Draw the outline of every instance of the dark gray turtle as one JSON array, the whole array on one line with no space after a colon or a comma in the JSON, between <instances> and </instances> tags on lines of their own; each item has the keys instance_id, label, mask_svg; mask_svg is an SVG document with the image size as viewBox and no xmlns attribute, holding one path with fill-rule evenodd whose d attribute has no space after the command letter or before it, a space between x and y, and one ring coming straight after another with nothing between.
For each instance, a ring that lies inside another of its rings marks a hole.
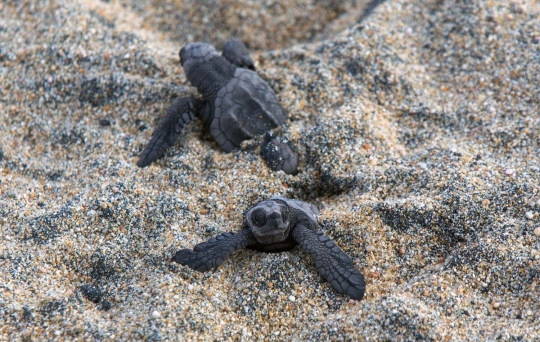
<instances>
[{"instance_id":1,"label":"dark gray turtle","mask_svg":"<svg viewBox=\"0 0 540 342\"><path fill-rule=\"evenodd\" d=\"M337 246L329 237L324 235L321 230L317 230L318 224L317 219L318 209L313 205L305 202L278 197L273 197L269 200L261 202L249 210L246 214L242 231L235 233L223 233L208 241L196 245L193 250L185 249L178 251L172 259L176 262L202 272L217 268L236 250L247 248L265 252L276 252L288 250L298 245L311 255L321 276L327 280L337 292L347 295L356 300L362 299L365 291L365 278L354 266L352 259Z\"/></svg>"},{"instance_id":2,"label":"dark gray turtle","mask_svg":"<svg viewBox=\"0 0 540 342\"><path fill-rule=\"evenodd\" d=\"M165 117L154 131L151 140L142 152L137 166L145 167L160 157L166 149L174 145L184 126L195 117L200 118L213 137L226 153L238 147L243 141L263 134L283 124L287 116L271 87L254 71L255 67L247 49L239 39L227 41L220 56L212 45L200 42L189 43L179 51L181 63L188 79L203 96L203 100L184 97L177 99L169 109Z\"/></svg>"}]
</instances>

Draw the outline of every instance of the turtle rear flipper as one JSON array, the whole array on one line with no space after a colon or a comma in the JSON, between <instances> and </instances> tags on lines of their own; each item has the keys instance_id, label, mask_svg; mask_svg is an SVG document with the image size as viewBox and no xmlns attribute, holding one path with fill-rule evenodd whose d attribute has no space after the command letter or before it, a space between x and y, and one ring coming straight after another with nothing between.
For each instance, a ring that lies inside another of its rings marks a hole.
<instances>
[{"instance_id":1,"label":"turtle rear flipper","mask_svg":"<svg viewBox=\"0 0 540 342\"><path fill-rule=\"evenodd\" d=\"M165 150L173 146L178 138L184 126L192 120L200 112L204 102L190 98L183 97L176 99L164 118L153 132L151 140L142 152L137 165L144 168L162 156Z\"/></svg>"},{"instance_id":2,"label":"turtle rear flipper","mask_svg":"<svg viewBox=\"0 0 540 342\"><path fill-rule=\"evenodd\" d=\"M265 135L261 149L261 156L272 170L277 171L281 170L288 174L296 175L298 171L298 155L291 142L287 139L276 135L272 132L270 132Z\"/></svg>"}]
</instances>

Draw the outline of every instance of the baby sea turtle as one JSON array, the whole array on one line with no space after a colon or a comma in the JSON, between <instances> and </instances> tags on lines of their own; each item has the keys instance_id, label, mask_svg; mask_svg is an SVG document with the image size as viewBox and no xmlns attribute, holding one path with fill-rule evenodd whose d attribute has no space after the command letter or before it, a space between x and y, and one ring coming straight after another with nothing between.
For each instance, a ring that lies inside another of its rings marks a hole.
<instances>
[{"instance_id":1,"label":"baby sea turtle","mask_svg":"<svg viewBox=\"0 0 540 342\"><path fill-rule=\"evenodd\" d=\"M261 202L247 211L242 230L237 233L223 233L205 242L197 244L193 250L185 249L178 251L172 260L201 272L216 268L222 264L234 251L246 248L266 252L277 252L292 249L295 245L299 245L315 260L315 265L321 276L327 280L337 292L347 295L356 300L362 299L365 291L365 278L354 266L352 259L345 253L327 236L323 235L323 231L317 230L318 224L317 219L318 209L314 205L304 202L275 196L269 200Z\"/></svg>"},{"instance_id":2,"label":"baby sea turtle","mask_svg":"<svg viewBox=\"0 0 540 342\"><path fill-rule=\"evenodd\" d=\"M189 97L183 97L176 99L164 118L156 128L149 143L142 152L137 164L140 168L147 166L161 156L167 148L173 146L185 125L195 117L200 118L213 137L225 152L229 152L238 147L243 141L263 134L283 124L288 116L280 104L273 90L255 71L254 63L245 45L238 38L226 42L220 56L212 45L201 42L189 43L179 51L182 66L190 83L196 87L203 96L203 100ZM272 154L266 163L282 164L279 157L289 159L285 172L290 173L296 172L298 159L295 153L291 160L290 149L280 147L275 149L289 154L283 156Z\"/></svg>"}]
</instances>

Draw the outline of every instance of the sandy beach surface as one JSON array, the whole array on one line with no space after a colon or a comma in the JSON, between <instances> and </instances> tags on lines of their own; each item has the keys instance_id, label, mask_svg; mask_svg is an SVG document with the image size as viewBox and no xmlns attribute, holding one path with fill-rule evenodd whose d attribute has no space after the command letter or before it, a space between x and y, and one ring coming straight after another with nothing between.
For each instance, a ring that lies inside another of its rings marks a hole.
<instances>
[{"instance_id":1,"label":"sandy beach surface","mask_svg":"<svg viewBox=\"0 0 540 342\"><path fill-rule=\"evenodd\" d=\"M235 341L403 340L450 341L540 341L540 2L533 0L442 1L438 0L388 0L371 10L363 1L271 0L176 1L94 0L1 1L0 6L0 341L151 341L168 340ZM219 48L231 37L241 37L253 53L257 69L277 93L290 119L280 130L299 148L301 169L297 176L271 171L259 155L262 138L250 140L234 153L225 154L197 120L188 124L175 146L153 165L140 170L136 165L139 154L175 97L196 95L180 65L177 51L189 41L204 40ZM366 297L359 303L337 293L317 273L312 259L300 249L271 255L250 250L237 253L216 270L202 274L169 261L176 250L191 247L222 232L240 230L244 211L275 194L316 203L321 227L351 258L367 279Z\"/></svg>"}]
</instances>

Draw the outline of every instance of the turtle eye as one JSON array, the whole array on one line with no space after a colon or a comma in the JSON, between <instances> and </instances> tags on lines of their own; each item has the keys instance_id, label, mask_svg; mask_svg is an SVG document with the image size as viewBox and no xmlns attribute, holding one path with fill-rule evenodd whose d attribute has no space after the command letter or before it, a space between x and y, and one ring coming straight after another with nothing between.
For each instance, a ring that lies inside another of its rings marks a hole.
<instances>
[{"instance_id":1,"label":"turtle eye","mask_svg":"<svg viewBox=\"0 0 540 342\"><path fill-rule=\"evenodd\" d=\"M287 207L282 206L281 209L281 214L283 223L284 222L288 222L289 216L289 212Z\"/></svg>"},{"instance_id":2,"label":"turtle eye","mask_svg":"<svg viewBox=\"0 0 540 342\"><path fill-rule=\"evenodd\" d=\"M264 209L258 208L260 209L257 209L252 213L251 218L254 224L258 226L262 226L265 224L266 224L267 219L266 217L266 213Z\"/></svg>"}]
</instances>

